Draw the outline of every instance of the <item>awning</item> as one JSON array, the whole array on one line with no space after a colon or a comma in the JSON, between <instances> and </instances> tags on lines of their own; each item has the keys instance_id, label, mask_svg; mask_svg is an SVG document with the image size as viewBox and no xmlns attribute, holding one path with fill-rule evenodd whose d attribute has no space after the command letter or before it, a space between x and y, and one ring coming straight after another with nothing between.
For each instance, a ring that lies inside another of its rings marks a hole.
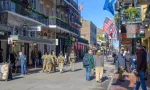
<instances>
[{"instance_id":1,"label":"awning","mask_svg":"<svg viewBox=\"0 0 150 90\"><path fill-rule=\"evenodd\" d=\"M38 26L42 25L45 26L45 25L35 20L21 15L10 11L4 11L0 12L1 13L5 13L7 16L7 24L11 26Z\"/></svg>"},{"instance_id":2,"label":"awning","mask_svg":"<svg viewBox=\"0 0 150 90\"><path fill-rule=\"evenodd\" d=\"M54 39L48 39L34 38L30 37L29 39L29 37L14 35L6 36L0 35L0 40L3 41L8 41L8 36L10 39L11 37L13 41L20 42L33 43L38 43L52 45L56 45L56 40Z\"/></svg>"}]
</instances>

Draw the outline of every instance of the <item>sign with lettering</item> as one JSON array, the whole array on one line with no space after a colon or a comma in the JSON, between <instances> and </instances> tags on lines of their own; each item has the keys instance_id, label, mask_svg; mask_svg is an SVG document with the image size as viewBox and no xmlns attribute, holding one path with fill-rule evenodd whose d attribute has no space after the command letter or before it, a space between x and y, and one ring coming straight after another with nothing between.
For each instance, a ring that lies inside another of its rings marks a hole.
<instances>
[{"instance_id":1,"label":"sign with lettering","mask_svg":"<svg viewBox=\"0 0 150 90\"><path fill-rule=\"evenodd\" d=\"M8 44L12 44L13 43L13 39L12 38L8 38Z\"/></svg>"}]
</instances>

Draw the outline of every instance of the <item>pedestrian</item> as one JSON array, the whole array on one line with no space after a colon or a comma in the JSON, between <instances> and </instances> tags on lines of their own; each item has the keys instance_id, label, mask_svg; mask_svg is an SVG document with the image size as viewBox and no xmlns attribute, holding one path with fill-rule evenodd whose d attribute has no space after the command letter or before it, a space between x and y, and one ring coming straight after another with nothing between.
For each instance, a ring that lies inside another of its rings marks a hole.
<instances>
[{"instance_id":1,"label":"pedestrian","mask_svg":"<svg viewBox=\"0 0 150 90\"><path fill-rule=\"evenodd\" d=\"M66 52L65 54L65 65L67 65L68 61L68 57Z\"/></svg>"},{"instance_id":2,"label":"pedestrian","mask_svg":"<svg viewBox=\"0 0 150 90\"><path fill-rule=\"evenodd\" d=\"M70 71L74 71L75 70L75 66L76 56L74 51L73 49L69 56L70 66Z\"/></svg>"},{"instance_id":3,"label":"pedestrian","mask_svg":"<svg viewBox=\"0 0 150 90\"><path fill-rule=\"evenodd\" d=\"M139 90L141 84L141 86L142 90L147 90L145 79L146 72L147 66L147 54L145 50L144 49L141 44L137 43L136 47L137 51L136 49L137 53L136 52L137 56L136 69L136 76L137 78L135 90Z\"/></svg>"},{"instance_id":4,"label":"pedestrian","mask_svg":"<svg viewBox=\"0 0 150 90\"><path fill-rule=\"evenodd\" d=\"M119 76L119 80L122 81L123 81L123 79L122 75L125 71L125 60L123 54L123 50L120 50L119 54L118 55L118 66Z\"/></svg>"},{"instance_id":5,"label":"pedestrian","mask_svg":"<svg viewBox=\"0 0 150 90\"><path fill-rule=\"evenodd\" d=\"M40 50L39 49L38 54L39 65L42 65L42 54Z\"/></svg>"},{"instance_id":6,"label":"pedestrian","mask_svg":"<svg viewBox=\"0 0 150 90\"><path fill-rule=\"evenodd\" d=\"M42 57L43 63L43 67L42 71L45 72L46 72L46 68L47 62L48 53L46 51L45 53Z\"/></svg>"},{"instance_id":7,"label":"pedestrian","mask_svg":"<svg viewBox=\"0 0 150 90\"><path fill-rule=\"evenodd\" d=\"M14 50L10 55L10 61L12 68L12 72L15 72L16 67L15 66L15 62L17 58L17 56Z\"/></svg>"},{"instance_id":8,"label":"pedestrian","mask_svg":"<svg viewBox=\"0 0 150 90\"><path fill-rule=\"evenodd\" d=\"M57 61L57 57L54 51L52 51L53 62L52 63L52 71L55 72L56 72Z\"/></svg>"},{"instance_id":9,"label":"pedestrian","mask_svg":"<svg viewBox=\"0 0 150 90\"><path fill-rule=\"evenodd\" d=\"M93 51L92 49L89 49L87 54L84 55L83 60L83 66L86 70L86 80L89 81L91 80L91 75L90 77L91 73L91 69L95 68L94 67L94 64Z\"/></svg>"},{"instance_id":10,"label":"pedestrian","mask_svg":"<svg viewBox=\"0 0 150 90\"><path fill-rule=\"evenodd\" d=\"M60 73L64 72L63 71L64 64L65 60L65 58L61 52L58 58L59 66Z\"/></svg>"},{"instance_id":11,"label":"pedestrian","mask_svg":"<svg viewBox=\"0 0 150 90\"><path fill-rule=\"evenodd\" d=\"M146 46L143 46L143 47L145 50L147 54L147 72L150 76L150 55L146 49Z\"/></svg>"},{"instance_id":12,"label":"pedestrian","mask_svg":"<svg viewBox=\"0 0 150 90\"><path fill-rule=\"evenodd\" d=\"M48 51L47 56L48 54L47 58L47 62L46 66L47 68L46 67L46 72L51 73L52 71L52 65L54 61L52 56Z\"/></svg>"},{"instance_id":13,"label":"pedestrian","mask_svg":"<svg viewBox=\"0 0 150 90\"><path fill-rule=\"evenodd\" d=\"M19 59L21 62L21 74L24 75L27 73L26 68L26 57L20 50L19 55Z\"/></svg>"},{"instance_id":14,"label":"pedestrian","mask_svg":"<svg viewBox=\"0 0 150 90\"><path fill-rule=\"evenodd\" d=\"M104 64L104 57L101 53L99 49L96 54L95 56L94 54L94 59L96 72L96 81L101 83L102 81L103 72Z\"/></svg>"},{"instance_id":15,"label":"pedestrian","mask_svg":"<svg viewBox=\"0 0 150 90\"><path fill-rule=\"evenodd\" d=\"M129 49L125 50L127 51L125 55L125 68L128 73L131 73L132 72L131 63L131 55Z\"/></svg>"},{"instance_id":16,"label":"pedestrian","mask_svg":"<svg viewBox=\"0 0 150 90\"><path fill-rule=\"evenodd\" d=\"M36 59L35 54L35 50L33 50L32 49L31 54L32 65L34 68L35 62L35 57Z\"/></svg>"}]
</instances>

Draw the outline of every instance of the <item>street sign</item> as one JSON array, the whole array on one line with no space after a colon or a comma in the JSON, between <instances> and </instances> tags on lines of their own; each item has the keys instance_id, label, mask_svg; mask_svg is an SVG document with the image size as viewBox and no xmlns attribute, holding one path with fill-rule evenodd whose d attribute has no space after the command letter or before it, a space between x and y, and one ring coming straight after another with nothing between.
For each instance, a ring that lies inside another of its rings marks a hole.
<instances>
[{"instance_id":1,"label":"street sign","mask_svg":"<svg viewBox=\"0 0 150 90\"><path fill-rule=\"evenodd\" d=\"M12 44L13 43L13 39L12 38L8 38L8 44Z\"/></svg>"}]
</instances>

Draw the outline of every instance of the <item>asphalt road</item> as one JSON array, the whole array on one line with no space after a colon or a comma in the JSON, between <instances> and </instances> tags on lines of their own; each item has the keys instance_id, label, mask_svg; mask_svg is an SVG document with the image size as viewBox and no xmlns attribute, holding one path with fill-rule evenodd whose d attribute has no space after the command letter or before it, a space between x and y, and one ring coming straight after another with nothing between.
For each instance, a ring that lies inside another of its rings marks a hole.
<instances>
[{"instance_id":1,"label":"asphalt road","mask_svg":"<svg viewBox=\"0 0 150 90\"><path fill-rule=\"evenodd\" d=\"M41 71L37 71L33 73L30 73L30 74L23 77L19 76L14 77L14 80L10 81L0 81L0 90L107 90L107 89L109 86L111 79L113 75L114 67L111 63L106 61L105 64L104 70L105 72L103 76L103 81L102 83L98 83L96 82L94 76L93 79L90 81L86 81L85 78L85 70L82 66L82 63L80 62L76 63L75 68L76 66L76 68L75 72L70 72L69 69L70 69L69 66L66 66L64 69L64 73L60 74L59 72L50 74L42 73Z\"/></svg>"}]
</instances>

